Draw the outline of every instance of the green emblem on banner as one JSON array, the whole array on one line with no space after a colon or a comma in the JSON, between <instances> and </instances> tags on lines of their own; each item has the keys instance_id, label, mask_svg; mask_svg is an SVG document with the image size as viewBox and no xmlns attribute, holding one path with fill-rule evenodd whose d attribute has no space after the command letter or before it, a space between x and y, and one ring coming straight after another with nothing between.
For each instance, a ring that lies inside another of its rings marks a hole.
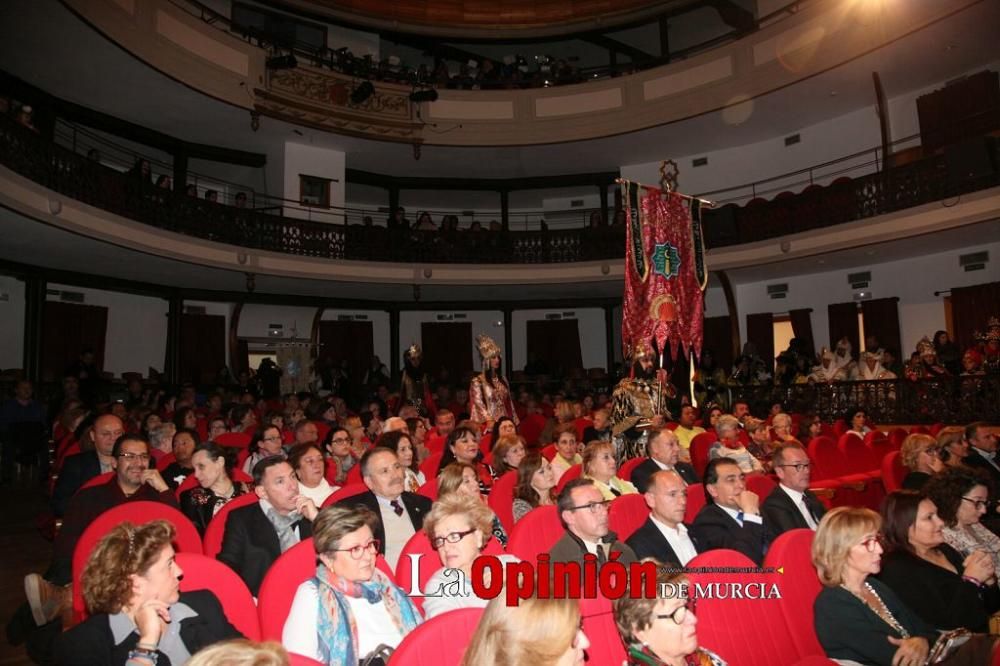
<instances>
[{"instance_id":1,"label":"green emblem on banner","mask_svg":"<svg viewBox=\"0 0 1000 666\"><path fill-rule=\"evenodd\" d=\"M661 275L668 280L677 276L679 269L679 257L677 248L669 243L656 245L651 257L654 272Z\"/></svg>"}]
</instances>

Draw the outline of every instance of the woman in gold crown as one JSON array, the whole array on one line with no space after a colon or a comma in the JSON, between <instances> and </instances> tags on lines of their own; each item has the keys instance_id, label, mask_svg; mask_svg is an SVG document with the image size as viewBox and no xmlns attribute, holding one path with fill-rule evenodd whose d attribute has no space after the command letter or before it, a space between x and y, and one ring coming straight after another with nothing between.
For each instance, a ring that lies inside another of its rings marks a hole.
<instances>
[{"instance_id":1,"label":"woman in gold crown","mask_svg":"<svg viewBox=\"0 0 1000 666\"><path fill-rule=\"evenodd\" d=\"M502 364L501 351L493 339L485 335L478 335L477 343L483 366L483 371L471 380L469 389L470 419L479 424L486 430L490 430L496 420L505 416L509 418L517 425L519 420L515 410L509 387L502 373Z\"/></svg>"}]
</instances>

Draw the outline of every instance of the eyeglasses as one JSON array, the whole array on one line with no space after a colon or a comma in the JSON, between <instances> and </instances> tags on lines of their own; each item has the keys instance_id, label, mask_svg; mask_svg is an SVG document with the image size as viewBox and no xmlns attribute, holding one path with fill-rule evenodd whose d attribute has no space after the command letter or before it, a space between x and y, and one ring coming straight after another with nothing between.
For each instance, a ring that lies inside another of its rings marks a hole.
<instances>
[{"instance_id":1,"label":"eyeglasses","mask_svg":"<svg viewBox=\"0 0 1000 666\"><path fill-rule=\"evenodd\" d=\"M876 551L876 547L882 544L884 538L882 534L877 534L861 541L860 545L864 546L869 553L873 553Z\"/></svg>"},{"instance_id":2,"label":"eyeglasses","mask_svg":"<svg viewBox=\"0 0 1000 666\"><path fill-rule=\"evenodd\" d=\"M348 552L352 559L358 560L362 558L366 552L370 552L374 553L379 551L380 546L380 542L378 539L374 539L363 545L357 545L350 548L342 549L332 549L333 552Z\"/></svg>"},{"instance_id":3,"label":"eyeglasses","mask_svg":"<svg viewBox=\"0 0 1000 666\"><path fill-rule=\"evenodd\" d=\"M980 500L963 496L961 499L969 502L974 504L976 511L990 506L995 504L995 501L984 500Z\"/></svg>"},{"instance_id":4,"label":"eyeglasses","mask_svg":"<svg viewBox=\"0 0 1000 666\"><path fill-rule=\"evenodd\" d=\"M138 460L147 461L151 458L149 454L142 454L123 452L119 454L119 458L126 460Z\"/></svg>"},{"instance_id":5,"label":"eyeglasses","mask_svg":"<svg viewBox=\"0 0 1000 666\"><path fill-rule=\"evenodd\" d=\"M781 467L790 467L794 468L796 472L802 472L811 468L811 463L791 463L787 464L775 465Z\"/></svg>"},{"instance_id":6,"label":"eyeglasses","mask_svg":"<svg viewBox=\"0 0 1000 666\"><path fill-rule=\"evenodd\" d=\"M437 537L432 540L432 545L435 550L439 550L443 546L445 542L452 543L458 543L467 536L476 531L476 528L472 528L468 530L459 532L453 532L441 537Z\"/></svg>"},{"instance_id":7,"label":"eyeglasses","mask_svg":"<svg viewBox=\"0 0 1000 666\"><path fill-rule=\"evenodd\" d=\"M282 437L279 435L275 436L271 436L263 437L262 440L265 441L281 441Z\"/></svg>"},{"instance_id":8,"label":"eyeglasses","mask_svg":"<svg viewBox=\"0 0 1000 666\"><path fill-rule=\"evenodd\" d=\"M685 604L678 607L672 613L666 614L656 614L655 619L671 619L675 624L680 625L685 621L688 612L695 613L696 601L694 598L689 598Z\"/></svg>"},{"instance_id":9,"label":"eyeglasses","mask_svg":"<svg viewBox=\"0 0 1000 666\"><path fill-rule=\"evenodd\" d=\"M331 443L337 444L340 443L347 443L351 441L349 437L336 437L332 438Z\"/></svg>"},{"instance_id":10,"label":"eyeglasses","mask_svg":"<svg viewBox=\"0 0 1000 666\"><path fill-rule=\"evenodd\" d=\"M599 502L591 502L587 504L569 507L568 511L575 511L585 509L589 509L590 513L596 514L608 511L610 502L608 501L601 501Z\"/></svg>"}]
</instances>

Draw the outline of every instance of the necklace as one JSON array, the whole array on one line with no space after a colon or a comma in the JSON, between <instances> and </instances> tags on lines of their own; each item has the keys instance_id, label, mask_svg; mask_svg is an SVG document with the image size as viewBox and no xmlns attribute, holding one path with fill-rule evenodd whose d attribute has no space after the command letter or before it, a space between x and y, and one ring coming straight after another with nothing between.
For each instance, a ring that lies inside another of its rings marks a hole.
<instances>
[{"instance_id":1,"label":"necklace","mask_svg":"<svg viewBox=\"0 0 1000 666\"><path fill-rule=\"evenodd\" d=\"M884 621L888 624L905 639L910 637L909 632L901 625L888 608L884 602L867 581L863 583L863 587L869 594L875 600L876 604L872 604L863 594L856 593L843 584L840 586L857 598Z\"/></svg>"}]
</instances>

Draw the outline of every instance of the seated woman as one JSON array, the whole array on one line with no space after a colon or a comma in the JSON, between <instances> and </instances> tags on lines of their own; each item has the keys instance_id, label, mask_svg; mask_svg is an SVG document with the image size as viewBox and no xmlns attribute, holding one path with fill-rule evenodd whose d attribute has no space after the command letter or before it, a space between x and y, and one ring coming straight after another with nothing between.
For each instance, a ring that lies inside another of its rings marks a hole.
<instances>
[{"instance_id":1,"label":"seated woman","mask_svg":"<svg viewBox=\"0 0 1000 666\"><path fill-rule=\"evenodd\" d=\"M687 588L689 584L684 575L670 574L662 570L657 574L657 590L671 595L652 598L633 598L627 594L615 600L613 606L615 621L627 651L628 666L683 666L689 664L704 666L726 666L726 662L714 653L699 647L695 628L697 621L694 611L694 600L677 596L671 593Z\"/></svg>"},{"instance_id":2,"label":"seated woman","mask_svg":"<svg viewBox=\"0 0 1000 666\"><path fill-rule=\"evenodd\" d=\"M476 472L481 495L488 495L496 475L490 465L482 461L482 456L479 448L478 435L472 428L460 424L448 435L438 470L438 474L452 463L459 462L471 465Z\"/></svg>"},{"instance_id":3,"label":"seated woman","mask_svg":"<svg viewBox=\"0 0 1000 666\"><path fill-rule=\"evenodd\" d=\"M616 476L617 466L615 459L613 445L609 442L594 441L588 444L585 448L582 456L583 472L582 476L593 480L595 485L601 492L605 500L611 500L624 494L631 494L639 492L631 482L623 480Z\"/></svg>"},{"instance_id":4,"label":"seated woman","mask_svg":"<svg viewBox=\"0 0 1000 666\"><path fill-rule=\"evenodd\" d=\"M489 602L461 662L461 666L577 666L584 666L585 650L591 645L582 629L579 604L576 600L561 598L527 598L514 607L507 606L502 595Z\"/></svg>"},{"instance_id":5,"label":"seated woman","mask_svg":"<svg viewBox=\"0 0 1000 666\"><path fill-rule=\"evenodd\" d=\"M765 472L769 472L771 468L772 446L772 442L769 430L765 421L759 419L755 419L748 416L745 420L745 429L751 441L745 446L752 456L761 462Z\"/></svg>"},{"instance_id":6,"label":"seated woman","mask_svg":"<svg viewBox=\"0 0 1000 666\"><path fill-rule=\"evenodd\" d=\"M945 524L943 531L944 541L964 558L979 550L989 553L994 562L994 571L1000 570L1000 538L984 526L980 521L992 505L989 498L989 481L984 470L976 470L966 467L956 467L947 469L930 480L924 488L925 493L938 509L938 514Z\"/></svg>"},{"instance_id":7,"label":"seated woman","mask_svg":"<svg viewBox=\"0 0 1000 666\"><path fill-rule=\"evenodd\" d=\"M795 439L792 432L793 422L791 416L785 413L781 412L774 415L771 422L771 437L774 441L783 442L789 441Z\"/></svg>"},{"instance_id":8,"label":"seated woman","mask_svg":"<svg viewBox=\"0 0 1000 666\"><path fill-rule=\"evenodd\" d=\"M330 477L332 483L338 486L345 485L347 473L359 462L359 458L353 452L350 432L345 427L332 427L324 438L323 446L328 456L327 464L331 469Z\"/></svg>"},{"instance_id":9,"label":"seated woman","mask_svg":"<svg viewBox=\"0 0 1000 666\"><path fill-rule=\"evenodd\" d=\"M513 436L517 435L516 425L512 419L506 416L502 416L495 421L491 430L491 448L495 447L502 437Z\"/></svg>"},{"instance_id":10,"label":"seated woman","mask_svg":"<svg viewBox=\"0 0 1000 666\"><path fill-rule=\"evenodd\" d=\"M904 440L901 446L899 456L904 466L911 470L903 480L902 485L904 489L921 490L931 476L944 469L944 465L939 456L939 451L935 438L929 435L917 433L908 435Z\"/></svg>"},{"instance_id":11,"label":"seated woman","mask_svg":"<svg viewBox=\"0 0 1000 666\"><path fill-rule=\"evenodd\" d=\"M964 458L968 456L970 446L965 437L965 428L957 426L949 426L940 430L936 437L937 446L940 452L940 457L946 468L962 466Z\"/></svg>"},{"instance_id":12,"label":"seated woman","mask_svg":"<svg viewBox=\"0 0 1000 666\"><path fill-rule=\"evenodd\" d=\"M482 496L475 467L466 463L454 462L440 472L437 478L438 494L438 500L443 499L452 495L460 495L476 499L485 504L485 498ZM498 518L494 516L492 524L491 533L502 545L506 546L508 536Z\"/></svg>"},{"instance_id":13,"label":"seated woman","mask_svg":"<svg viewBox=\"0 0 1000 666\"><path fill-rule=\"evenodd\" d=\"M107 664L137 666L159 666L186 663L192 654L213 643L242 636L228 621L217 598L208 590L179 593L179 580L183 572L175 562L172 541L175 537L174 527L165 520L155 520L139 526L126 522L116 527L101 540L92 552L82 573L82 587L89 618L58 637L55 646L55 664L71 665Z\"/></svg>"},{"instance_id":14,"label":"seated woman","mask_svg":"<svg viewBox=\"0 0 1000 666\"><path fill-rule=\"evenodd\" d=\"M492 452L492 466L498 478L504 474L511 471L516 471L523 460L526 452L523 439L516 435L502 436L494 445Z\"/></svg>"},{"instance_id":15,"label":"seated woman","mask_svg":"<svg viewBox=\"0 0 1000 666\"><path fill-rule=\"evenodd\" d=\"M257 462L265 458L275 455L283 454L283 439L280 429L273 426L265 426L254 434L248 448L249 454L242 468L245 473L252 475L252 471Z\"/></svg>"},{"instance_id":16,"label":"seated woman","mask_svg":"<svg viewBox=\"0 0 1000 666\"><path fill-rule=\"evenodd\" d=\"M801 418L798 436L796 439L806 445L814 438L822 435L823 423L818 415L807 415Z\"/></svg>"},{"instance_id":17,"label":"seated woman","mask_svg":"<svg viewBox=\"0 0 1000 666\"><path fill-rule=\"evenodd\" d=\"M298 482L299 493L312 500L316 507L321 507L324 501L338 489L330 484L325 477L325 460L318 444L312 443L307 443L293 446L287 460L295 472Z\"/></svg>"},{"instance_id":18,"label":"seated woman","mask_svg":"<svg viewBox=\"0 0 1000 666\"><path fill-rule=\"evenodd\" d=\"M484 503L467 496L454 493L436 501L424 520L423 528L440 559L442 566L429 580L424 588L424 612L427 619L450 610L469 607L486 607L488 600L475 596L470 581L472 565L490 539L495 515ZM513 556L503 555L499 558L502 562L517 561Z\"/></svg>"},{"instance_id":19,"label":"seated woman","mask_svg":"<svg viewBox=\"0 0 1000 666\"><path fill-rule=\"evenodd\" d=\"M857 436L863 439L872 430L867 424L867 416L865 410L859 407L855 407L847 412L845 421L851 426L846 432Z\"/></svg>"},{"instance_id":20,"label":"seated woman","mask_svg":"<svg viewBox=\"0 0 1000 666\"><path fill-rule=\"evenodd\" d=\"M513 511L513 518L516 523L530 511L539 506L556 505L556 498L554 489L557 484L556 475L550 462L539 454L531 453L523 460L518 470L518 480L514 490Z\"/></svg>"},{"instance_id":21,"label":"seated woman","mask_svg":"<svg viewBox=\"0 0 1000 666\"><path fill-rule=\"evenodd\" d=\"M360 416L348 416L343 422L343 427L347 429L351 439L350 448L355 458L359 459L371 446L371 441L367 435L365 424Z\"/></svg>"},{"instance_id":22,"label":"seated woman","mask_svg":"<svg viewBox=\"0 0 1000 666\"><path fill-rule=\"evenodd\" d=\"M740 423L737 418L731 415L721 415L716 423L715 429L719 440L709 447L709 460L724 457L734 460L744 474L763 473L764 469L762 464L742 443L739 438Z\"/></svg>"},{"instance_id":23,"label":"seated woman","mask_svg":"<svg viewBox=\"0 0 1000 666\"><path fill-rule=\"evenodd\" d=\"M938 517L935 503L917 491L900 490L889 494L882 503L882 515L887 553L883 560L880 580L892 589L898 597L926 623L938 629L964 628L979 632L987 631L989 615L1000 609L1000 591L997 587L993 559L985 550L975 550L966 558L944 542L942 529L944 522Z\"/></svg>"},{"instance_id":24,"label":"seated woman","mask_svg":"<svg viewBox=\"0 0 1000 666\"><path fill-rule=\"evenodd\" d=\"M572 465L582 464L582 458L577 440L575 424L569 423L557 426L554 431L556 453L551 462L557 481Z\"/></svg>"},{"instance_id":25,"label":"seated woman","mask_svg":"<svg viewBox=\"0 0 1000 666\"><path fill-rule=\"evenodd\" d=\"M404 431L398 430L384 433L376 440L375 446L389 448L396 453L400 465L404 471L404 489L415 494L426 481L425 475L420 471L410 436Z\"/></svg>"},{"instance_id":26,"label":"seated woman","mask_svg":"<svg viewBox=\"0 0 1000 666\"><path fill-rule=\"evenodd\" d=\"M194 523L200 534L204 535L207 525L218 511L231 500L250 491L250 487L245 482L234 482L231 477L235 460L235 453L229 448L218 445L212 442L206 442L199 445L193 454L194 474L200 486L182 492L180 496L180 509Z\"/></svg>"},{"instance_id":27,"label":"seated woman","mask_svg":"<svg viewBox=\"0 0 1000 666\"><path fill-rule=\"evenodd\" d=\"M313 524L314 545L319 561L315 576L298 587L283 629L282 643L289 651L318 660L327 665L355 665L377 650L379 644L394 648L421 622L420 614L404 592L376 567L378 543L373 536L373 528L379 519L375 513L363 506L344 506L339 504L322 509Z\"/></svg>"},{"instance_id":28,"label":"seated woman","mask_svg":"<svg viewBox=\"0 0 1000 666\"><path fill-rule=\"evenodd\" d=\"M289 654L281 644L273 641L256 642L245 639L234 639L215 644L198 652L187 662L186 666L289 666L290 660Z\"/></svg>"}]
</instances>

